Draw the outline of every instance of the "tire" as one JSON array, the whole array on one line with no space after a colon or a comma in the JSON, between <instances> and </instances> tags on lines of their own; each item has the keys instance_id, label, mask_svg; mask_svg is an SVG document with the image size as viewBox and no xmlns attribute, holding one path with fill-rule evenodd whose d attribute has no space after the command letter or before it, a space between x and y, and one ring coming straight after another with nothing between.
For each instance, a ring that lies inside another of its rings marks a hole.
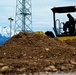
<instances>
[{"instance_id":1,"label":"tire","mask_svg":"<svg viewBox=\"0 0 76 75\"><path fill-rule=\"evenodd\" d=\"M46 35L51 37L54 38L55 37L52 31L46 31L45 33Z\"/></svg>"}]
</instances>

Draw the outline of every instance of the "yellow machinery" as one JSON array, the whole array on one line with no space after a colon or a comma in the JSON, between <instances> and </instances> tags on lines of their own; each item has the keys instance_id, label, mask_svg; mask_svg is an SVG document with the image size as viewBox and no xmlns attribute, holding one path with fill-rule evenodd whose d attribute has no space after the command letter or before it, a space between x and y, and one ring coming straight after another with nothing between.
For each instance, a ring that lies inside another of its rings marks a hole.
<instances>
[{"instance_id":1,"label":"yellow machinery","mask_svg":"<svg viewBox=\"0 0 76 75\"><path fill-rule=\"evenodd\" d=\"M62 23L63 25L62 21L61 23L59 19L56 19L56 13L60 14L64 13L62 14L67 13L73 13L74 12L75 14L76 10L76 6L67 6L63 7L55 7L51 9L53 13L53 17L54 25L53 29L55 33L55 36L54 36L53 32L48 31L44 34L51 36L50 37L56 37L57 38L62 41L64 40L71 39L69 40L76 39L76 28L74 32L74 33L71 34L67 32L67 33L64 34L63 29ZM58 20L58 24L56 23ZM75 22L76 24L76 21Z\"/></svg>"}]
</instances>

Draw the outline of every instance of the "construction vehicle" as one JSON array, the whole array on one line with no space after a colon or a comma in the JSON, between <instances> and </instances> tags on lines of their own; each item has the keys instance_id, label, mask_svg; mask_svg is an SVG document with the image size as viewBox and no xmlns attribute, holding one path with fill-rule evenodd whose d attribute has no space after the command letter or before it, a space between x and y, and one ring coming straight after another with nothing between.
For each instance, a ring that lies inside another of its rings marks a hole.
<instances>
[{"instance_id":1,"label":"construction vehicle","mask_svg":"<svg viewBox=\"0 0 76 75\"><path fill-rule=\"evenodd\" d=\"M49 31L45 32L45 34L50 36L51 37L56 37L60 40L63 41L64 40L71 39L69 40L76 39L76 27L75 25L75 29L74 33L70 34L67 30L67 33L64 33L63 30L63 24L64 26L63 22L60 21L60 19L56 19L56 13L60 14L69 13L73 13L74 12L75 14L76 10L76 6L66 6L62 7L55 7L51 9L53 13L53 19L54 25L53 29L55 33L54 35L54 33ZM74 21L75 23L76 26L76 21Z\"/></svg>"}]
</instances>

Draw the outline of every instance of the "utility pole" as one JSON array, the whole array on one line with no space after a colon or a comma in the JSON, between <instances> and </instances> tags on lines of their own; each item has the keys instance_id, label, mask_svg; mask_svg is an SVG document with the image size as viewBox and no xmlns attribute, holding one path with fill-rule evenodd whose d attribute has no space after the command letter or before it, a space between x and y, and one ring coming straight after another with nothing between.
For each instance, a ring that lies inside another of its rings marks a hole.
<instances>
[{"instance_id":1,"label":"utility pole","mask_svg":"<svg viewBox=\"0 0 76 75\"><path fill-rule=\"evenodd\" d=\"M14 19L13 20L11 17L7 19L10 21L10 38L12 34L11 29L12 31L12 22Z\"/></svg>"},{"instance_id":2,"label":"utility pole","mask_svg":"<svg viewBox=\"0 0 76 75\"><path fill-rule=\"evenodd\" d=\"M16 35L18 32L32 32L32 13L31 0L16 0L16 11L15 20L15 24L14 31Z\"/></svg>"}]
</instances>

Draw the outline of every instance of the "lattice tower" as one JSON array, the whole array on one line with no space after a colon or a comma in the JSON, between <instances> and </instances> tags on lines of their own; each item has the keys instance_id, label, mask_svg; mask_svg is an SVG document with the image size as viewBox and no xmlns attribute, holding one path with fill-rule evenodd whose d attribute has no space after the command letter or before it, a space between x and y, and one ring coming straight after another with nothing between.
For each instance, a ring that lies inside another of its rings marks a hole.
<instances>
[{"instance_id":1,"label":"lattice tower","mask_svg":"<svg viewBox=\"0 0 76 75\"><path fill-rule=\"evenodd\" d=\"M31 0L16 0L16 9L15 22L15 28L14 26L15 34L17 34L19 32L32 32L32 13Z\"/></svg>"}]
</instances>

